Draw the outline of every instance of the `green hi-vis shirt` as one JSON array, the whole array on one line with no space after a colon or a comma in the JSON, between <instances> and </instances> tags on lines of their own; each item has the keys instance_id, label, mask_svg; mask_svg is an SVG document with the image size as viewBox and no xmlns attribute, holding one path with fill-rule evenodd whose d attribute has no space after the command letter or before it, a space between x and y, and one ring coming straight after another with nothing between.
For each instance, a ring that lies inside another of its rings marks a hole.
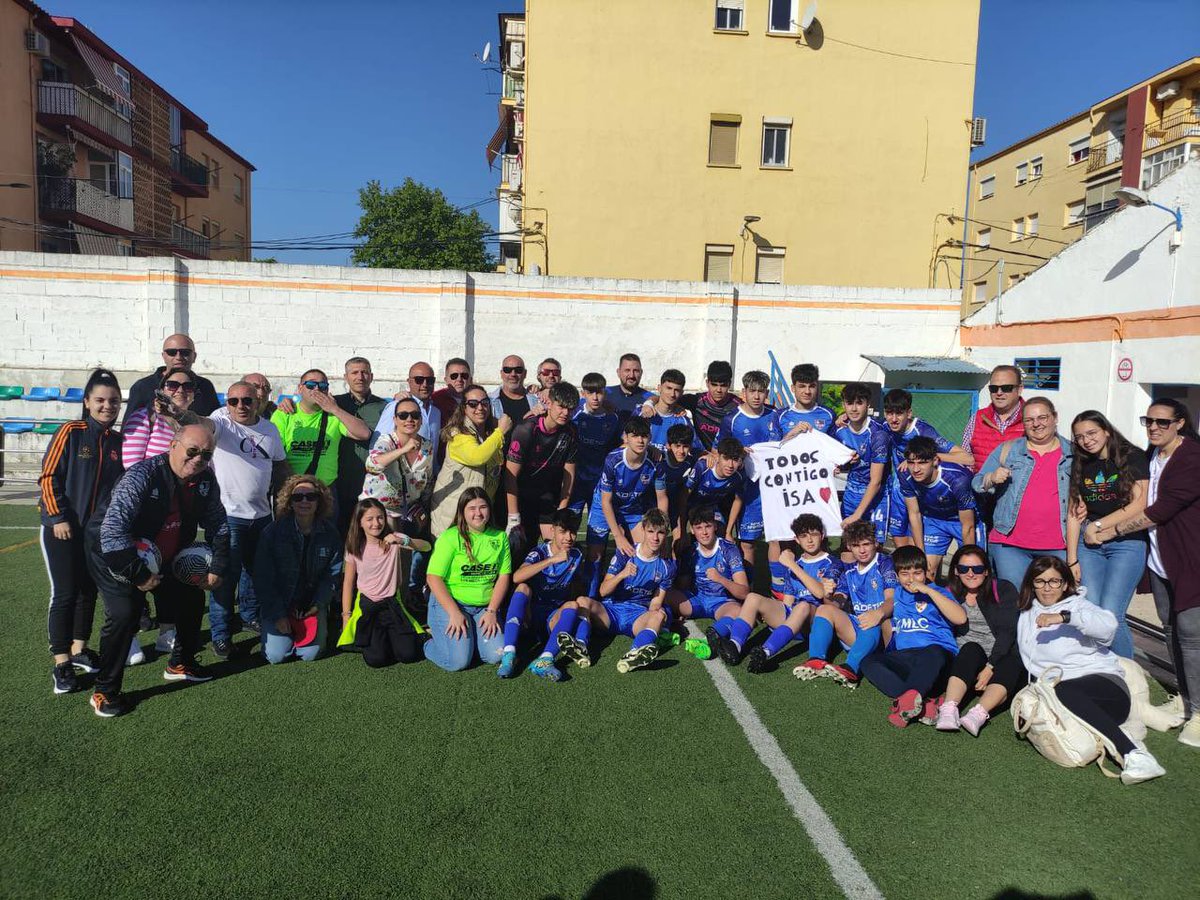
<instances>
[{"instance_id":1,"label":"green hi-vis shirt","mask_svg":"<svg viewBox=\"0 0 1200 900\"><path fill-rule=\"evenodd\" d=\"M320 427L321 411L306 413L299 409L290 416L277 409L271 416L272 423L276 425L282 438L287 461L294 474L301 474L307 471L315 450ZM333 485L338 473L339 446L342 439L348 436L345 426L336 416L329 415L324 441L324 447L315 472L316 477L327 485Z\"/></svg>"},{"instance_id":2,"label":"green hi-vis shirt","mask_svg":"<svg viewBox=\"0 0 1200 900\"><path fill-rule=\"evenodd\" d=\"M485 606L489 601L496 582L500 576L512 572L511 552L506 532L491 527L480 533L470 533L473 562L468 556L458 527L450 527L437 538L428 565L428 573L440 577L444 580L451 595L457 602L467 606Z\"/></svg>"}]
</instances>

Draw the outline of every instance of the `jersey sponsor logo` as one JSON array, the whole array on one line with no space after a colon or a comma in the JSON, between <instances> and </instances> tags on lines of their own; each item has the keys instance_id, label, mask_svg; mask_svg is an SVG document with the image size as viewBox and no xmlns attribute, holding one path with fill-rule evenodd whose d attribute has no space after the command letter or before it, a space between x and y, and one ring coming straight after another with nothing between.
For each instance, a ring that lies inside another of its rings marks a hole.
<instances>
[{"instance_id":1,"label":"jersey sponsor logo","mask_svg":"<svg viewBox=\"0 0 1200 900\"><path fill-rule=\"evenodd\" d=\"M253 457L257 457L265 459L269 458L267 453L263 450L261 442L255 440L248 436L243 436L240 442L239 448L242 453Z\"/></svg>"},{"instance_id":2,"label":"jersey sponsor logo","mask_svg":"<svg viewBox=\"0 0 1200 900\"><path fill-rule=\"evenodd\" d=\"M895 629L901 631L928 631L930 628L930 620L924 616L916 617L900 617L894 620L894 625Z\"/></svg>"},{"instance_id":3,"label":"jersey sponsor logo","mask_svg":"<svg viewBox=\"0 0 1200 900\"><path fill-rule=\"evenodd\" d=\"M314 453L317 446L317 442L314 438L313 440L293 440L291 444L291 452L295 454ZM331 442L330 438L326 438L322 445L322 452L329 450Z\"/></svg>"},{"instance_id":4,"label":"jersey sponsor logo","mask_svg":"<svg viewBox=\"0 0 1200 900\"><path fill-rule=\"evenodd\" d=\"M93 452L90 446L84 445L79 448L77 455L77 458L82 459L91 459L93 456Z\"/></svg>"}]
</instances>

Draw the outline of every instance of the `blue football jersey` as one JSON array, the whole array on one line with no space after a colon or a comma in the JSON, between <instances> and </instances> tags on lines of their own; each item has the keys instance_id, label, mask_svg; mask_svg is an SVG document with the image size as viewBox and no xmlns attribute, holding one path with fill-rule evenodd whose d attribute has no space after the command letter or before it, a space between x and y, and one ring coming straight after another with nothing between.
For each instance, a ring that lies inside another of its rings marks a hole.
<instances>
[{"instance_id":1,"label":"blue football jersey","mask_svg":"<svg viewBox=\"0 0 1200 900\"><path fill-rule=\"evenodd\" d=\"M575 428L578 440L576 455L576 480L586 483L594 483L599 480L606 456L620 444L620 422L616 412L604 411L593 415L581 408L574 413L571 421Z\"/></svg>"},{"instance_id":2,"label":"blue football jersey","mask_svg":"<svg viewBox=\"0 0 1200 900\"><path fill-rule=\"evenodd\" d=\"M616 551L608 567L608 574L613 575L620 573L631 559L634 563L637 571L631 576L625 579L608 599L617 602L633 602L648 606L660 590L670 590L677 572L677 566L674 560L655 557L648 561L641 558L637 553L638 545L633 556L627 556L620 551Z\"/></svg>"},{"instance_id":3,"label":"blue football jersey","mask_svg":"<svg viewBox=\"0 0 1200 900\"><path fill-rule=\"evenodd\" d=\"M851 449L857 454L858 458L846 472L847 492L857 494L860 498L870 483L870 470L872 464L888 464L890 460L891 440L890 431L886 425L874 419L867 418L865 429L857 433L848 424L837 428L834 436L843 444Z\"/></svg>"},{"instance_id":4,"label":"blue football jersey","mask_svg":"<svg viewBox=\"0 0 1200 900\"><path fill-rule=\"evenodd\" d=\"M606 403L623 421L633 414L638 414L644 402L654 396L649 390L639 387L631 394L627 394L620 385L611 385L606 388Z\"/></svg>"},{"instance_id":5,"label":"blue football jersey","mask_svg":"<svg viewBox=\"0 0 1200 900\"><path fill-rule=\"evenodd\" d=\"M549 565L531 579L528 584L537 600L544 601L551 599L566 599L577 573L583 557L582 551L576 547L572 547L568 550L566 560ZM537 545L524 558L523 564L535 564L543 561L553 555L553 551L548 542Z\"/></svg>"},{"instance_id":6,"label":"blue football jersey","mask_svg":"<svg viewBox=\"0 0 1200 900\"><path fill-rule=\"evenodd\" d=\"M718 436L718 440L728 437L734 437L744 446L750 446L757 443L777 441L782 437L775 415L767 410L756 416L741 408L723 420Z\"/></svg>"},{"instance_id":7,"label":"blue football jersey","mask_svg":"<svg viewBox=\"0 0 1200 900\"><path fill-rule=\"evenodd\" d=\"M665 414L656 413L647 420L650 426L651 432L650 443L665 453L667 445L667 436L671 428L677 425L685 425L692 429L693 435L692 446L697 448L701 447L691 415L688 411L682 410L676 414Z\"/></svg>"},{"instance_id":8,"label":"blue football jersey","mask_svg":"<svg viewBox=\"0 0 1200 900\"><path fill-rule=\"evenodd\" d=\"M929 484L918 483L907 471L899 474L899 487L901 496L906 498L913 497L917 499L922 516L933 519L958 522L960 511L977 509L971 483L972 475L965 468L952 464L940 463L935 479Z\"/></svg>"},{"instance_id":9,"label":"blue football jersey","mask_svg":"<svg viewBox=\"0 0 1200 900\"><path fill-rule=\"evenodd\" d=\"M895 590L899 585L890 557L878 552L875 557L864 569L853 563L844 568L834 592L850 598L854 615L881 607L886 599L884 592L889 589Z\"/></svg>"},{"instance_id":10,"label":"blue football jersey","mask_svg":"<svg viewBox=\"0 0 1200 900\"><path fill-rule=\"evenodd\" d=\"M933 439L939 453L948 453L955 445L942 436L934 427L919 419L914 418L909 427L903 434L898 434L889 429L893 475L898 474L900 466L905 460L905 455L909 441L913 438L919 436L929 437Z\"/></svg>"},{"instance_id":11,"label":"blue football jersey","mask_svg":"<svg viewBox=\"0 0 1200 900\"><path fill-rule=\"evenodd\" d=\"M819 582L823 579L828 579L837 584L841 578L845 568L841 562L827 553L823 553L811 560L798 556L796 561L806 574ZM819 603L808 588L789 568L785 577L783 593L800 601Z\"/></svg>"},{"instance_id":12,"label":"blue football jersey","mask_svg":"<svg viewBox=\"0 0 1200 900\"><path fill-rule=\"evenodd\" d=\"M708 596L726 596L727 592L724 587L708 578L706 573L710 569L715 569L723 577L732 580L736 573L745 571L744 561L741 553L733 543L723 538L718 538L717 542L710 553L706 555L704 551L698 544L694 544L688 555L688 562L693 574L693 590L696 594Z\"/></svg>"},{"instance_id":13,"label":"blue football jersey","mask_svg":"<svg viewBox=\"0 0 1200 900\"><path fill-rule=\"evenodd\" d=\"M684 480L689 492L689 504L692 509L701 504L719 506L742 492L747 480L743 469L739 467L729 478L721 478L716 475L715 471L709 468L707 457L700 457Z\"/></svg>"},{"instance_id":14,"label":"blue football jersey","mask_svg":"<svg viewBox=\"0 0 1200 900\"><path fill-rule=\"evenodd\" d=\"M622 448L612 452L606 457L597 488L597 506L601 492L612 494L613 511L619 515L634 515L644 513L648 507L647 492L651 490L665 490L666 484L662 463L657 463L646 457L639 466L631 467L626 460L626 450Z\"/></svg>"},{"instance_id":15,"label":"blue football jersey","mask_svg":"<svg viewBox=\"0 0 1200 900\"><path fill-rule=\"evenodd\" d=\"M832 410L818 403L810 410L798 410L794 405L790 405L778 411L775 416L778 427L784 436L794 427L801 422L809 424L814 431L818 431L833 436L836 417Z\"/></svg>"},{"instance_id":16,"label":"blue football jersey","mask_svg":"<svg viewBox=\"0 0 1200 900\"><path fill-rule=\"evenodd\" d=\"M924 647L932 644L940 646L957 655L958 649L952 627L942 614L933 600L923 593L914 594L899 586L894 591L894 609L891 617L893 629L893 646L898 650ZM956 600L948 590L939 586L933 586L937 591L951 600Z\"/></svg>"}]
</instances>

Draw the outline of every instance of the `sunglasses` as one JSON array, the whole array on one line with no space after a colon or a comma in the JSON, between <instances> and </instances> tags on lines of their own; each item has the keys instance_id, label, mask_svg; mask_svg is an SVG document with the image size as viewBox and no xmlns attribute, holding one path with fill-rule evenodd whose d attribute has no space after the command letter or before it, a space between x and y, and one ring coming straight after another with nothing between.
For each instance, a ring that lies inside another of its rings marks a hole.
<instances>
[{"instance_id":1,"label":"sunglasses","mask_svg":"<svg viewBox=\"0 0 1200 900\"><path fill-rule=\"evenodd\" d=\"M455 372L453 373L448 373L446 377L447 379L456 381L461 380L467 380L471 377L469 372Z\"/></svg>"},{"instance_id":2,"label":"sunglasses","mask_svg":"<svg viewBox=\"0 0 1200 900\"><path fill-rule=\"evenodd\" d=\"M1007 394L1012 393L1016 390L1017 385L1013 384L993 385L989 384L988 388L990 393L994 394L1001 393Z\"/></svg>"},{"instance_id":3,"label":"sunglasses","mask_svg":"<svg viewBox=\"0 0 1200 900\"><path fill-rule=\"evenodd\" d=\"M986 565L982 564L971 565L963 564L956 565L956 572L960 575L970 574L981 575L985 574L988 570Z\"/></svg>"},{"instance_id":4,"label":"sunglasses","mask_svg":"<svg viewBox=\"0 0 1200 900\"><path fill-rule=\"evenodd\" d=\"M198 456L205 461L211 460L213 456L213 451L192 446L186 447L186 454L187 458L192 459Z\"/></svg>"},{"instance_id":5,"label":"sunglasses","mask_svg":"<svg viewBox=\"0 0 1200 900\"><path fill-rule=\"evenodd\" d=\"M538 374L543 377L548 377L552 376L561 377L561 370L555 369L541 369Z\"/></svg>"},{"instance_id":6,"label":"sunglasses","mask_svg":"<svg viewBox=\"0 0 1200 900\"><path fill-rule=\"evenodd\" d=\"M477 399L466 399L464 402L467 407L474 409L484 406L490 406L490 401Z\"/></svg>"},{"instance_id":7,"label":"sunglasses","mask_svg":"<svg viewBox=\"0 0 1200 900\"><path fill-rule=\"evenodd\" d=\"M421 412L407 411L398 411L394 414L394 418L398 421L415 420L420 421L422 417Z\"/></svg>"},{"instance_id":8,"label":"sunglasses","mask_svg":"<svg viewBox=\"0 0 1200 900\"><path fill-rule=\"evenodd\" d=\"M303 386L311 390L318 390L324 392L328 391L329 387L329 381L315 381L309 380L302 382Z\"/></svg>"},{"instance_id":9,"label":"sunglasses","mask_svg":"<svg viewBox=\"0 0 1200 900\"><path fill-rule=\"evenodd\" d=\"M320 495L316 492L304 492L298 491L292 493L291 498L293 502L316 502Z\"/></svg>"},{"instance_id":10,"label":"sunglasses","mask_svg":"<svg viewBox=\"0 0 1200 900\"><path fill-rule=\"evenodd\" d=\"M524 374L526 371L525 367L519 366L504 366L501 370L503 374Z\"/></svg>"},{"instance_id":11,"label":"sunglasses","mask_svg":"<svg viewBox=\"0 0 1200 900\"><path fill-rule=\"evenodd\" d=\"M251 407L255 405L257 401L254 397L227 397L226 403L231 407L236 407L240 406Z\"/></svg>"},{"instance_id":12,"label":"sunglasses","mask_svg":"<svg viewBox=\"0 0 1200 900\"><path fill-rule=\"evenodd\" d=\"M1163 429L1167 429L1178 420L1145 416L1141 416L1140 422L1144 427L1149 428L1153 426Z\"/></svg>"},{"instance_id":13,"label":"sunglasses","mask_svg":"<svg viewBox=\"0 0 1200 900\"><path fill-rule=\"evenodd\" d=\"M189 356L193 355L194 351L187 348L165 348L162 352L172 357L183 356Z\"/></svg>"},{"instance_id":14,"label":"sunglasses","mask_svg":"<svg viewBox=\"0 0 1200 900\"><path fill-rule=\"evenodd\" d=\"M1060 588L1065 585L1065 581L1060 578L1035 578L1032 583L1035 588Z\"/></svg>"},{"instance_id":15,"label":"sunglasses","mask_svg":"<svg viewBox=\"0 0 1200 900\"><path fill-rule=\"evenodd\" d=\"M173 393L181 391L190 393L195 391L196 384L192 381L178 382L180 381L168 381L164 383L164 388L168 393Z\"/></svg>"}]
</instances>

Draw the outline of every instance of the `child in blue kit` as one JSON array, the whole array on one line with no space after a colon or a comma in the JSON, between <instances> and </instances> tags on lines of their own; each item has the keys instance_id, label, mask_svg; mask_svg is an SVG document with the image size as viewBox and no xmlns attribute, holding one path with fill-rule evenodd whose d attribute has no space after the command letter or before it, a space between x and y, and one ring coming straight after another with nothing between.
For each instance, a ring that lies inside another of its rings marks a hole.
<instances>
[{"instance_id":1,"label":"child in blue kit","mask_svg":"<svg viewBox=\"0 0 1200 900\"><path fill-rule=\"evenodd\" d=\"M680 516L686 519L690 508L705 505L713 507L717 522L725 526L727 522L735 522L743 503L742 494L747 479L742 467L746 450L736 438L726 437L715 443L716 460L710 465L711 455L701 456L686 476L681 494Z\"/></svg>"},{"instance_id":2,"label":"child in blue kit","mask_svg":"<svg viewBox=\"0 0 1200 900\"><path fill-rule=\"evenodd\" d=\"M881 543L886 540L886 522L880 513L890 459L891 441L888 426L869 416L871 391L865 383L851 382L844 385L841 398L847 421L844 425L837 427L834 435L840 442L854 451L856 458L839 469L846 475L846 484L841 503L843 520L841 524L843 530L856 521L869 520L875 523L877 539Z\"/></svg>"},{"instance_id":3,"label":"child in blue kit","mask_svg":"<svg viewBox=\"0 0 1200 900\"><path fill-rule=\"evenodd\" d=\"M682 524L679 517L682 498L681 494L687 474L694 463L693 448L697 440L695 430L690 425L678 424L671 426L667 433L667 443L662 462L668 502L668 519L673 539L677 540L682 536Z\"/></svg>"},{"instance_id":4,"label":"child in blue kit","mask_svg":"<svg viewBox=\"0 0 1200 900\"><path fill-rule=\"evenodd\" d=\"M650 664L660 654L656 642L659 632L671 621L671 609L664 602L676 576L677 566L673 559L663 557L667 534L667 517L661 510L653 509L646 512L640 524L642 539L629 555L619 550L614 555L599 591L602 601L581 597L576 603L589 623L611 631L633 637L633 647L618 660L617 671L623 674ZM577 653L586 654L586 643L581 647L579 630L570 640L562 639L564 652L578 662Z\"/></svg>"},{"instance_id":5,"label":"child in blue kit","mask_svg":"<svg viewBox=\"0 0 1200 900\"><path fill-rule=\"evenodd\" d=\"M933 580L951 543L957 542L959 546L976 545L984 546L985 536L976 515L976 503L971 483L972 473L958 465L939 462L936 441L927 437L913 437L904 452L908 470L899 474L900 493L905 502L914 545L925 552L929 563L928 578Z\"/></svg>"},{"instance_id":6,"label":"child in blue kit","mask_svg":"<svg viewBox=\"0 0 1200 900\"><path fill-rule=\"evenodd\" d=\"M893 638L887 650L874 653L863 660L862 672L880 691L893 699L887 721L901 729L917 718L932 724L936 721L938 702L932 695L958 650L952 628L967 624L967 613L947 589L925 583L928 563L924 553L915 546L896 549L893 562L899 584L884 610L892 622Z\"/></svg>"},{"instance_id":7,"label":"child in blue kit","mask_svg":"<svg viewBox=\"0 0 1200 900\"><path fill-rule=\"evenodd\" d=\"M616 413L605 408L606 381L603 375L593 372L585 375L581 382L581 404L570 420L577 434L576 471L569 508L582 516L584 509L592 500L607 455L620 445L621 438L619 418Z\"/></svg>"},{"instance_id":8,"label":"child in blue kit","mask_svg":"<svg viewBox=\"0 0 1200 900\"><path fill-rule=\"evenodd\" d=\"M577 626L578 616L576 601L582 590L582 553L575 545L580 516L569 509L559 509L552 515L552 539L533 548L513 575L515 586L504 621L502 655L497 675L502 678L511 678L515 671L517 643L521 631L530 620L539 627L543 622L550 634L543 650L529 667L533 674L550 681L560 681L563 673L554 665L559 649L559 633L570 633Z\"/></svg>"},{"instance_id":9,"label":"child in blue kit","mask_svg":"<svg viewBox=\"0 0 1200 900\"><path fill-rule=\"evenodd\" d=\"M782 436L774 411L765 406L769 393L770 379L767 373L754 370L743 375L743 405L723 422L717 439L732 437L750 452L753 444L779 441ZM730 512L729 540L737 539L747 566L753 565L755 543L763 538L764 528L762 501L758 481L748 478L742 490L740 505ZM768 554L771 560L777 560L779 555L778 542L770 542Z\"/></svg>"},{"instance_id":10,"label":"child in blue kit","mask_svg":"<svg viewBox=\"0 0 1200 900\"><path fill-rule=\"evenodd\" d=\"M833 602L823 604L814 614L809 637L809 659L795 668L792 674L804 681L819 677L831 677L845 687L855 688L859 681L862 661L883 642L886 616L891 607L893 593L898 584L891 559L880 551L873 523L860 521L848 527L843 535L843 545L850 553L851 563L844 568L830 598ZM832 664L827 660L835 634L848 652L845 665Z\"/></svg>"},{"instance_id":11,"label":"child in blue kit","mask_svg":"<svg viewBox=\"0 0 1200 900\"><path fill-rule=\"evenodd\" d=\"M714 621L708 630L710 647L714 645L717 625L728 634L728 625L735 621L741 609L741 603L749 593L749 583L740 552L734 544L720 536L712 507L700 506L689 512L689 524L693 542L681 561L683 587L675 587L667 594L667 603L675 614L686 619L708 618Z\"/></svg>"}]
</instances>

